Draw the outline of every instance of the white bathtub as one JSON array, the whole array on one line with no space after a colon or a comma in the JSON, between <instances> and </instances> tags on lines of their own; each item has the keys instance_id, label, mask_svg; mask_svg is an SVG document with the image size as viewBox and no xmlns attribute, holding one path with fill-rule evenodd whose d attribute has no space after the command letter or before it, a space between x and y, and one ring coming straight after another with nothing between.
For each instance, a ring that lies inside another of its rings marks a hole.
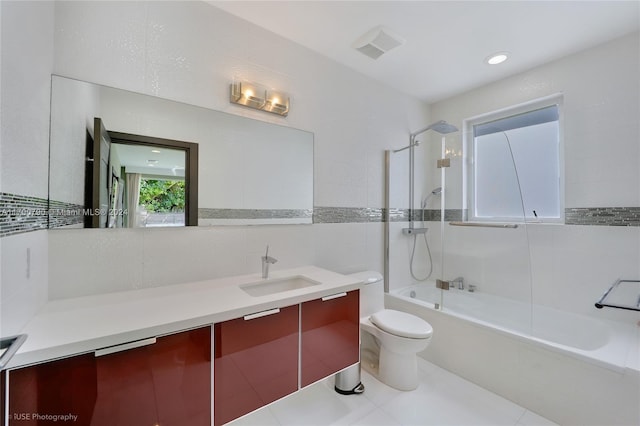
<instances>
[{"instance_id":1,"label":"white bathtub","mask_svg":"<svg viewBox=\"0 0 640 426\"><path fill-rule=\"evenodd\" d=\"M639 371L638 350L638 332L635 324L605 320L558 310L548 307L534 305L480 292L469 292L465 290L452 289L444 292L444 300L442 312L527 342L540 345L548 349L570 355L621 373L627 368ZM440 303L440 291L433 282L408 286L391 292L391 296L432 310L435 303Z\"/></svg>"}]
</instances>

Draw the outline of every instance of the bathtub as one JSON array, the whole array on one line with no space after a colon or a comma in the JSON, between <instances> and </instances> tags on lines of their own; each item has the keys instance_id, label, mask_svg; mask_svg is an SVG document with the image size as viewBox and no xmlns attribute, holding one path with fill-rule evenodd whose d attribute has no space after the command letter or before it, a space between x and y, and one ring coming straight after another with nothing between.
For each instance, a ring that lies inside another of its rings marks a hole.
<instances>
[{"instance_id":1,"label":"bathtub","mask_svg":"<svg viewBox=\"0 0 640 426\"><path fill-rule=\"evenodd\" d=\"M385 307L412 313L430 322L434 330L430 345L420 355L427 360L555 422L564 425L598 425L640 425L640 411L637 404L640 399L640 328L636 323L640 317L632 314L628 322L608 321L593 317L566 312L543 306L536 306L485 293L453 289L445 292L441 311L434 309L434 303L440 303L440 290L432 283L422 283L401 288L385 294Z\"/></svg>"},{"instance_id":2,"label":"bathtub","mask_svg":"<svg viewBox=\"0 0 640 426\"><path fill-rule=\"evenodd\" d=\"M535 305L480 292L453 289L445 292L442 312L527 342L538 344L550 350L570 355L615 371L621 372L626 368L638 369L637 350L637 325L600 319L568 312L544 306ZM435 283L411 285L394 291L390 295L432 310L435 303L440 303L440 289L435 288Z\"/></svg>"}]
</instances>

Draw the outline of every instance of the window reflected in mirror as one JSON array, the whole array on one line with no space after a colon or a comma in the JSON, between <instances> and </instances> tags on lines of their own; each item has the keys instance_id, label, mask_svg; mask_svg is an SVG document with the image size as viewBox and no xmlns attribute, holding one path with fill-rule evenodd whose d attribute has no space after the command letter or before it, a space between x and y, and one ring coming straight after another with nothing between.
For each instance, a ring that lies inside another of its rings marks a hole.
<instances>
[{"instance_id":1,"label":"window reflected in mirror","mask_svg":"<svg viewBox=\"0 0 640 426\"><path fill-rule=\"evenodd\" d=\"M185 226L185 151L152 146L119 144L113 143L110 157L111 162L118 171L117 181L121 189L116 192L117 199L114 205L114 212L123 214L116 214L116 220L110 223L111 227L158 227Z\"/></svg>"}]
</instances>

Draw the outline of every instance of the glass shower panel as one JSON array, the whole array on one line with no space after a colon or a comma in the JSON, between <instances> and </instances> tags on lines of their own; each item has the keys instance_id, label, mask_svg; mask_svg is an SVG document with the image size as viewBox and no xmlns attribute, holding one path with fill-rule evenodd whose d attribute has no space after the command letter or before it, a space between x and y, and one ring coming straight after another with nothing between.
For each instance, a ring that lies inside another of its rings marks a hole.
<instances>
[{"instance_id":1,"label":"glass shower panel","mask_svg":"<svg viewBox=\"0 0 640 426\"><path fill-rule=\"evenodd\" d=\"M490 138L483 136L475 138L471 131L464 139L468 141L465 158L451 158L450 165L440 170L443 189L441 225L441 281L448 282L449 290L442 290L442 309L474 319L528 334L531 329L532 293L529 245L519 177L509 138L504 132L493 133ZM494 213L492 218L477 219L478 205L483 206L489 205ZM443 158L451 151L447 146L448 141L443 138L442 145ZM459 176L465 176L464 183Z\"/></svg>"}]
</instances>

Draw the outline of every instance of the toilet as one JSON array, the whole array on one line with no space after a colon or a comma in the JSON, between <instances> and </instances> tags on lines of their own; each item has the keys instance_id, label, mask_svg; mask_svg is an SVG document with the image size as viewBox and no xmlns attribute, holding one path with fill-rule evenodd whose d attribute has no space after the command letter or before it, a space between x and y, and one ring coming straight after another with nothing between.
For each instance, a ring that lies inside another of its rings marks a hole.
<instances>
[{"instance_id":1,"label":"toilet","mask_svg":"<svg viewBox=\"0 0 640 426\"><path fill-rule=\"evenodd\" d=\"M384 301L383 278L380 273L373 271L365 271L349 275L362 281L366 284L360 291L360 308L361 316L360 320L361 338L361 364L363 368L382 382L396 389L406 391L416 389L418 385L417 362L417 353L425 349L429 343L434 330L429 323L416 316L396 310L384 309Z\"/></svg>"}]
</instances>

